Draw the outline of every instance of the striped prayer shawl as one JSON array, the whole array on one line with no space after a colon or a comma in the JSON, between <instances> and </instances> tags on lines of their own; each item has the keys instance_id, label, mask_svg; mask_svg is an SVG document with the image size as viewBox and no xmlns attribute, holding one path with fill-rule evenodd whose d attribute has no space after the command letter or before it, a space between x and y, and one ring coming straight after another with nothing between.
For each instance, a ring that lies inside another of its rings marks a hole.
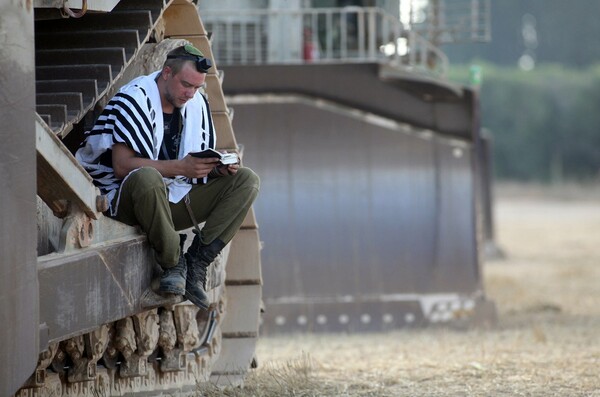
<instances>
[{"instance_id":1,"label":"striped prayer shawl","mask_svg":"<svg viewBox=\"0 0 600 397\"><path fill-rule=\"evenodd\" d=\"M95 184L112 202L116 192L122 181L116 178L112 166L112 146L116 143L124 143L141 157L157 160L163 137L163 127L162 108L158 91L154 78L157 73L138 78L122 88L110 101L98 118L91 131L86 132L86 137L76 154L77 159L91 176ZM187 153L215 147L216 139L208 102L204 96L198 92L181 110L183 125L182 141L179 158L184 157ZM191 187L190 182L199 182L185 179L186 183L167 184L170 190L181 189L177 192L169 192L171 201L177 202ZM111 213L115 213L116 209L111 208Z\"/></svg>"}]
</instances>

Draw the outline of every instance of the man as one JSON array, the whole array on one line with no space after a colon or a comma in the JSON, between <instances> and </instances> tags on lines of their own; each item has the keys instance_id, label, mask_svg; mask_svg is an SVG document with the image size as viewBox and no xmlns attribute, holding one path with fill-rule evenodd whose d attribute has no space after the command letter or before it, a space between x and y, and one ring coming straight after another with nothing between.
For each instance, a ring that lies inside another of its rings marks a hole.
<instances>
[{"instance_id":1,"label":"man","mask_svg":"<svg viewBox=\"0 0 600 397\"><path fill-rule=\"evenodd\" d=\"M200 308L207 309L210 303L205 291L207 268L238 230L258 193L259 179L253 171L235 164L223 165L218 157L198 158L189 154L216 147L216 136L207 100L198 90L203 86L211 62L193 45L184 45L169 52L162 69L147 76L138 77L122 88L109 102L76 154L78 160L94 179L95 183L110 200L109 216L128 224L141 226L155 252L157 262L164 270L160 280L159 293L183 295ZM187 253L183 253L184 236L176 231L195 226L197 221L207 223L196 235Z\"/></svg>"}]
</instances>

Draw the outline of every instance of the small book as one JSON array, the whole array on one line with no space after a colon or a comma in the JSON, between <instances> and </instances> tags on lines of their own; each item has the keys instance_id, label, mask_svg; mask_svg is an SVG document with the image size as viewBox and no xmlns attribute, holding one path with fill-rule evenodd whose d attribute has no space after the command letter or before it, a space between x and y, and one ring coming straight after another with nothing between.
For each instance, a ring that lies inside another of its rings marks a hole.
<instances>
[{"instance_id":1,"label":"small book","mask_svg":"<svg viewBox=\"0 0 600 397\"><path fill-rule=\"evenodd\" d=\"M191 152L190 155L199 158L219 158L221 163L225 165L234 164L238 164L239 160L237 153L221 153L213 149L207 149L200 152Z\"/></svg>"}]
</instances>

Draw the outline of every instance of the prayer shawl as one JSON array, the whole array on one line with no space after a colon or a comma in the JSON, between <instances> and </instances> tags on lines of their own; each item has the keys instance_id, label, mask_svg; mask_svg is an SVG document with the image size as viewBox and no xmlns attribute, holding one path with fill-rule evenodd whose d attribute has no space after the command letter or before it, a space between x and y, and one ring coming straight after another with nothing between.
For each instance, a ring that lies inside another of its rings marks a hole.
<instances>
[{"instance_id":1,"label":"prayer shawl","mask_svg":"<svg viewBox=\"0 0 600 397\"><path fill-rule=\"evenodd\" d=\"M161 71L157 71L148 76L141 76L122 87L106 106L91 131L86 132L86 138L75 155L77 159L92 177L96 186L106 195L111 204L120 185L123 181L116 178L112 166L112 147L114 143L124 143L142 157L157 160L163 140L163 114L159 91L155 79ZM209 148L215 148L216 137L207 99L199 92L181 108L182 122L182 135L178 158L182 158L191 152L196 152ZM164 178L168 190L169 200L175 203L180 201L189 191L193 183L206 183L206 178L199 180L182 177ZM112 216L117 213L118 199L115 208L110 209Z\"/></svg>"}]
</instances>

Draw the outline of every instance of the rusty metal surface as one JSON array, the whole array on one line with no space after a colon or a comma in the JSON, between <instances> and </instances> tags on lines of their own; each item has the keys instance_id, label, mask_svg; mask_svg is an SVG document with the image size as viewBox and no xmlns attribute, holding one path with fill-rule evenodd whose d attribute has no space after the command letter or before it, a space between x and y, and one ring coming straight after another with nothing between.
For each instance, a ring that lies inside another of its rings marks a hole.
<instances>
[{"instance_id":1,"label":"rusty metal surface","mask_svg":"<svg viewBox=\"0 0 600 397\"><path fill-rule=\"evenodd\" d=\"M37 153L38 195L51 206L62 200L66 200L84 210L90 218L97 219L102 216L101 211L97 209L96 201L101 192L92 183L92 179L69 151L65 148L44 123L40 123L39 118L35 123L36 145Z\"/></svg>"},{"instance_id":2,"label":"rusty metal surface","mask_svg":"<svg viewBox=\"0 0 600 397\"><path fill-rule=\"evenodd\" d=\"M161 19L166 4L161 0L139 2L123 1L114 13L102 15L87 15L78 20L36 21L37 65L33 60L33 45L29 49L27 63L31 88L27 117L32 123L21 136L30 139L29 178L16 172L10 175L22 176L23 184L30 183L33 207L27 210L32 218L31 247L17 247L33 254L31 294L23 309L36 311L23 335L33 332L34 341L24 338L14 347L23 349L23 343L34 352L9 350L4 362L14 363L16 356L28 365L6 369L16 381L4 395L11 395L21 385L18 395L95 395L111 388L110 394L152 394L157 390L193 390L199 381L228 379L232 385L239 385L252 364L258 332L261 304L260 246L254 213L244 225L244 238L236 236L237 254L229 258L227 246L220 263L213 265L224 284L208 292L218 311L205 331L182 325L191 335L182 337L187 341L206 335L211 335L193 354L173 355L174 364L186 368L181 371L150 374L142 383L139 377L145 372L152 348L129 355L134 346L124 347L121 373L125 378L117 378L95 367L103 348L94 345L94 356L80 361L83 347L78 341L98 332L103 324L120 324L147 314L147 310L161 306L170 307L182 298L162 299L148 288L157 271L153 252L138 230L102 216L98 210L97 192L88 176L83 174L61 140L73 127L78 129L69 138L78 139L77 134L91 112L104 104L102 96L114 92L125 80L158 68L162 58L160 52L180 41L174 40L142 45L154 33L153 39L161 39L170 32L170 25L178 25L179 37L209 43L198 17L188 10L197 10L192 3L178 2L174 8L187 10L185 25L174 17L167 22ZM44 360L35 368L38 351L47 348L44 356L56 355L52 368L61 372L66 364L56 350L57 346L69 354L74 365L67 370L68 377L56 376ZM230 128L220 131L218 140L236 146L226 104L214 120L226 118ZM220 78L215 75L210 84L212 98L224 104ZM35 238L36 199L35 194L36 176L35 158L36 140L39 160L37 214L39 237ZM135 333L141 332L140 340L154 341L156 333L134 326ZM40 114L36 131L34 109L47 111L48 115ZM7 299L10 311L16 306L13 299ZM9 263L6 271L15 272L16 265ZM11 312L6 315L11 321L20 317ZM4 333L5 340L17 339L15 335ZM231 270L225 280L224 263ZM36 239L38 246L37 267L35 259ZM185 345L184 350L188 353L193 346ZM43 128L43 119L52 129ZM103 47L114 44L118 49ZM164 32L153 32L159 26ZM199 325L205 324L198 316ZM32 77L35 69L37 81ZM72 383L85 380L85 384Z\"/></svg>"},{"instance_id":3,"label":"rusty metal surface","mask_svg":"<svg viewBox=\"0 0 600 397\"><path fill-rule=\"evenodd\" d=\"M62 255L50 254L39 258L39 266L40 294L43 298L40 303L40 321L48 326L48 342L61 340L117 319L126 317L141 311L141 294L149 287L153 272L154 260L152 252L147 245L145 237L132 238L103 244L92 249Z\"/></svg>"},{"instance_id":4,"label":"rusty metal surface","mask_svg":"<svg viewBox=\"0 0 600 397\"><path fill-rule=\"evenodd\" d=\"M3 363L0 373L0 395L7 396L12 394L34 370L38 353L38 295L35 247L36 243L36 195L34 115L33 111L35 98L33 60L33 10L26 8L26 2L1 2L0 7L0 25L2 29L2 44L0 48L0 68L2 75L0 82L0 139L3 154L0 158L0 237L0 321L3 325L0 329L0 338L3 342L0 358Z\"/></svg>"},{"instance_id":5,"label":"rusty metal surface","mask_svg":"<svg viewBox=\"0 0 600 397\"><path fill-rule=\"evenodd\" d=\"M262 256L266 312L263 328L267 332L277 330L378 330L422 323L422 319L433 322L447 320L449 316L474 310L480 290L475 227L474 187L471 143L360 112L352 108L314 98L271 94L263 97L233 99L237 136L247 152L244 162L261 175L262 187L255 209L261 223L261 239L265 242Z\"/></svg>"}]
</instances>

